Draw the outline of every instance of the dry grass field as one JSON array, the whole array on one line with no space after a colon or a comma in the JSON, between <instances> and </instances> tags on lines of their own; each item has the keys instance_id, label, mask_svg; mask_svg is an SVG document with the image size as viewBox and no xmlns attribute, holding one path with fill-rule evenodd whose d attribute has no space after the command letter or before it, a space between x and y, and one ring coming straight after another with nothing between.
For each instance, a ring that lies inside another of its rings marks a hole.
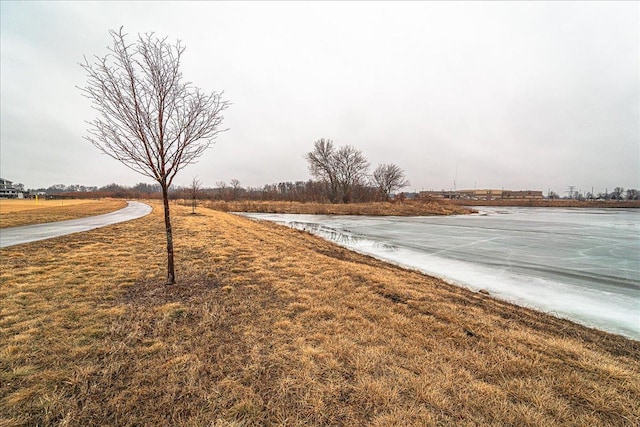
<instances>
[{"instance_id":1,"label":"dry grass field","mask_svg":"<svg viewBox=\"0 0 640 427\"><path fill-rule=\"evenodd\" d=\"M313 425L383 426L438 425L461 426L637 426L640 422L640 343L499 301L346 250L300 231L201 208L192 216L188 207L173 206L178 285L163 286L165 272L164 231L160 204L155 203L153 214L140 219L70 236L0 250L0 426L123 426L146 425L214 426Z\"/></svg>"},{"instance_id":2,"label":"dry grass field","mask_svg":"<svg viewBox=\"0 0 640 427\"><path fill-rule=\"evenodd\" d=\"M474 212L467 208L454 205L444 201L427 201L381 202L340 204L318 203L310 203L275 201L205 201L204 206L224 212L243 212L312 214L335 215L362 215L385 216L417 216L466 214Z\"/></svg>"},{"instance_id":3,"label":"dry grass field","mask_svg":"<svg viewBox=\"0 0 640 427\"><path fill-rule=\"evenodd\" d=\"M521 207L549 207L572 208L640 208L640 201L636 200L629 200L617 201L613 200L605 201L590 201L568 200L478 200L470 200L460 199L458 200L449 200L450 204L464 206L498 206Z\"/></svg>"},{"instance_id":4,"label":"dry grass field","mask_svg":"<svg viewBox=\"0 0 640 427\"><path fill-rule=\"evenodd\" d=\"M107 199L93 200L84 199L58 200L38 200L38 201L27 199L0 199L0 228L27 225L40 223L60 221L113 212L126 206L126 201L122 200Z\"/></svg>"}]
</instances>

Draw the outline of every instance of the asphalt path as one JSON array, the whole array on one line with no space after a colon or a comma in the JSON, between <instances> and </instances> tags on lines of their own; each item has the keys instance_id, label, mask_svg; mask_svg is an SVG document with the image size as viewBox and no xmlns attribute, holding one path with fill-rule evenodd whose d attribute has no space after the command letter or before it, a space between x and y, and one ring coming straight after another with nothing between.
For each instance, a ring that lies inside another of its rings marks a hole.
<instances>
[{"instance_id":1,"label":"asphalt path","mask_svg":"<svg viewBox=\"0 0 640 427\"><path fill-rule=\"evenodd\" d=\"M148 215L152 210L151 206L146 204L134 201L128 201L127 207L117 211L106 214L71 220L57 222L5 228L0 229L0 248L38 241L75 233L88 231L94 229L139 218Z\"/></svg>"}]
</instances>

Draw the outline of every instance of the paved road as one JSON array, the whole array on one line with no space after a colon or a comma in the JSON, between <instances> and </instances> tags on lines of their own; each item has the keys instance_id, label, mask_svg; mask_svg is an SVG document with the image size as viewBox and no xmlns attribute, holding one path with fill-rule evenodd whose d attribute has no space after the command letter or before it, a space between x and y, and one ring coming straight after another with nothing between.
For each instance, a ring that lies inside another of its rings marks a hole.
<instances>
[{"instance_id":1,"label":"paved road","mask_svg":"<svg viewBox=\"0 0 640 427\"><path fill-rule=\"evenodd\" d=\"M139 218L147 215L153 210L150 206L143 203L132 201L128 201L128 206L120 210L111 213L83 218L58 222L15 227L0 229L0 248L52 238L69 234L87 231L97 228Z\"/></svg>"}]
</instances>

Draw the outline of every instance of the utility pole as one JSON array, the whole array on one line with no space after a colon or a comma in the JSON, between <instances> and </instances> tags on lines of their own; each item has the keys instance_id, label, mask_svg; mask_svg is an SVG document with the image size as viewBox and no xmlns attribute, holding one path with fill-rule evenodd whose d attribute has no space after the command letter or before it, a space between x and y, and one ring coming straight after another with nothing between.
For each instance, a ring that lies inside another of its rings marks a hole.
<instances>
[{"instance_id":1,"label":"utility pole","mask_svg":"<svg viewBox=\"0 0 640 427\"><path fill-rule=\"evenodd\" d=\"M456 185L458 169L458 167L456 164L455 177L454 175L453 190L456 191L457 191Z\"/></svg>"}]
</instances>

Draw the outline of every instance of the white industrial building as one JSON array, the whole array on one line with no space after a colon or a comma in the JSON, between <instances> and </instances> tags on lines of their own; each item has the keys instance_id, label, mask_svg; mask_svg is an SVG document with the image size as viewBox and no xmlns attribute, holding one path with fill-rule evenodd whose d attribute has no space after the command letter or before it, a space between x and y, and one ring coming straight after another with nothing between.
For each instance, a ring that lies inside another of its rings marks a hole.
<instances>
[{"instance_id":1,"label":"white industrial building","mask_svg":"<svg viewBox=\"0 0 640 427\"><path fill-rule=\"evenodd\" d=\"M0 198L23 198L23 193L17 189L13 186L13 182L2 178L0 178Z\"/></svg>"}]
</instances>

